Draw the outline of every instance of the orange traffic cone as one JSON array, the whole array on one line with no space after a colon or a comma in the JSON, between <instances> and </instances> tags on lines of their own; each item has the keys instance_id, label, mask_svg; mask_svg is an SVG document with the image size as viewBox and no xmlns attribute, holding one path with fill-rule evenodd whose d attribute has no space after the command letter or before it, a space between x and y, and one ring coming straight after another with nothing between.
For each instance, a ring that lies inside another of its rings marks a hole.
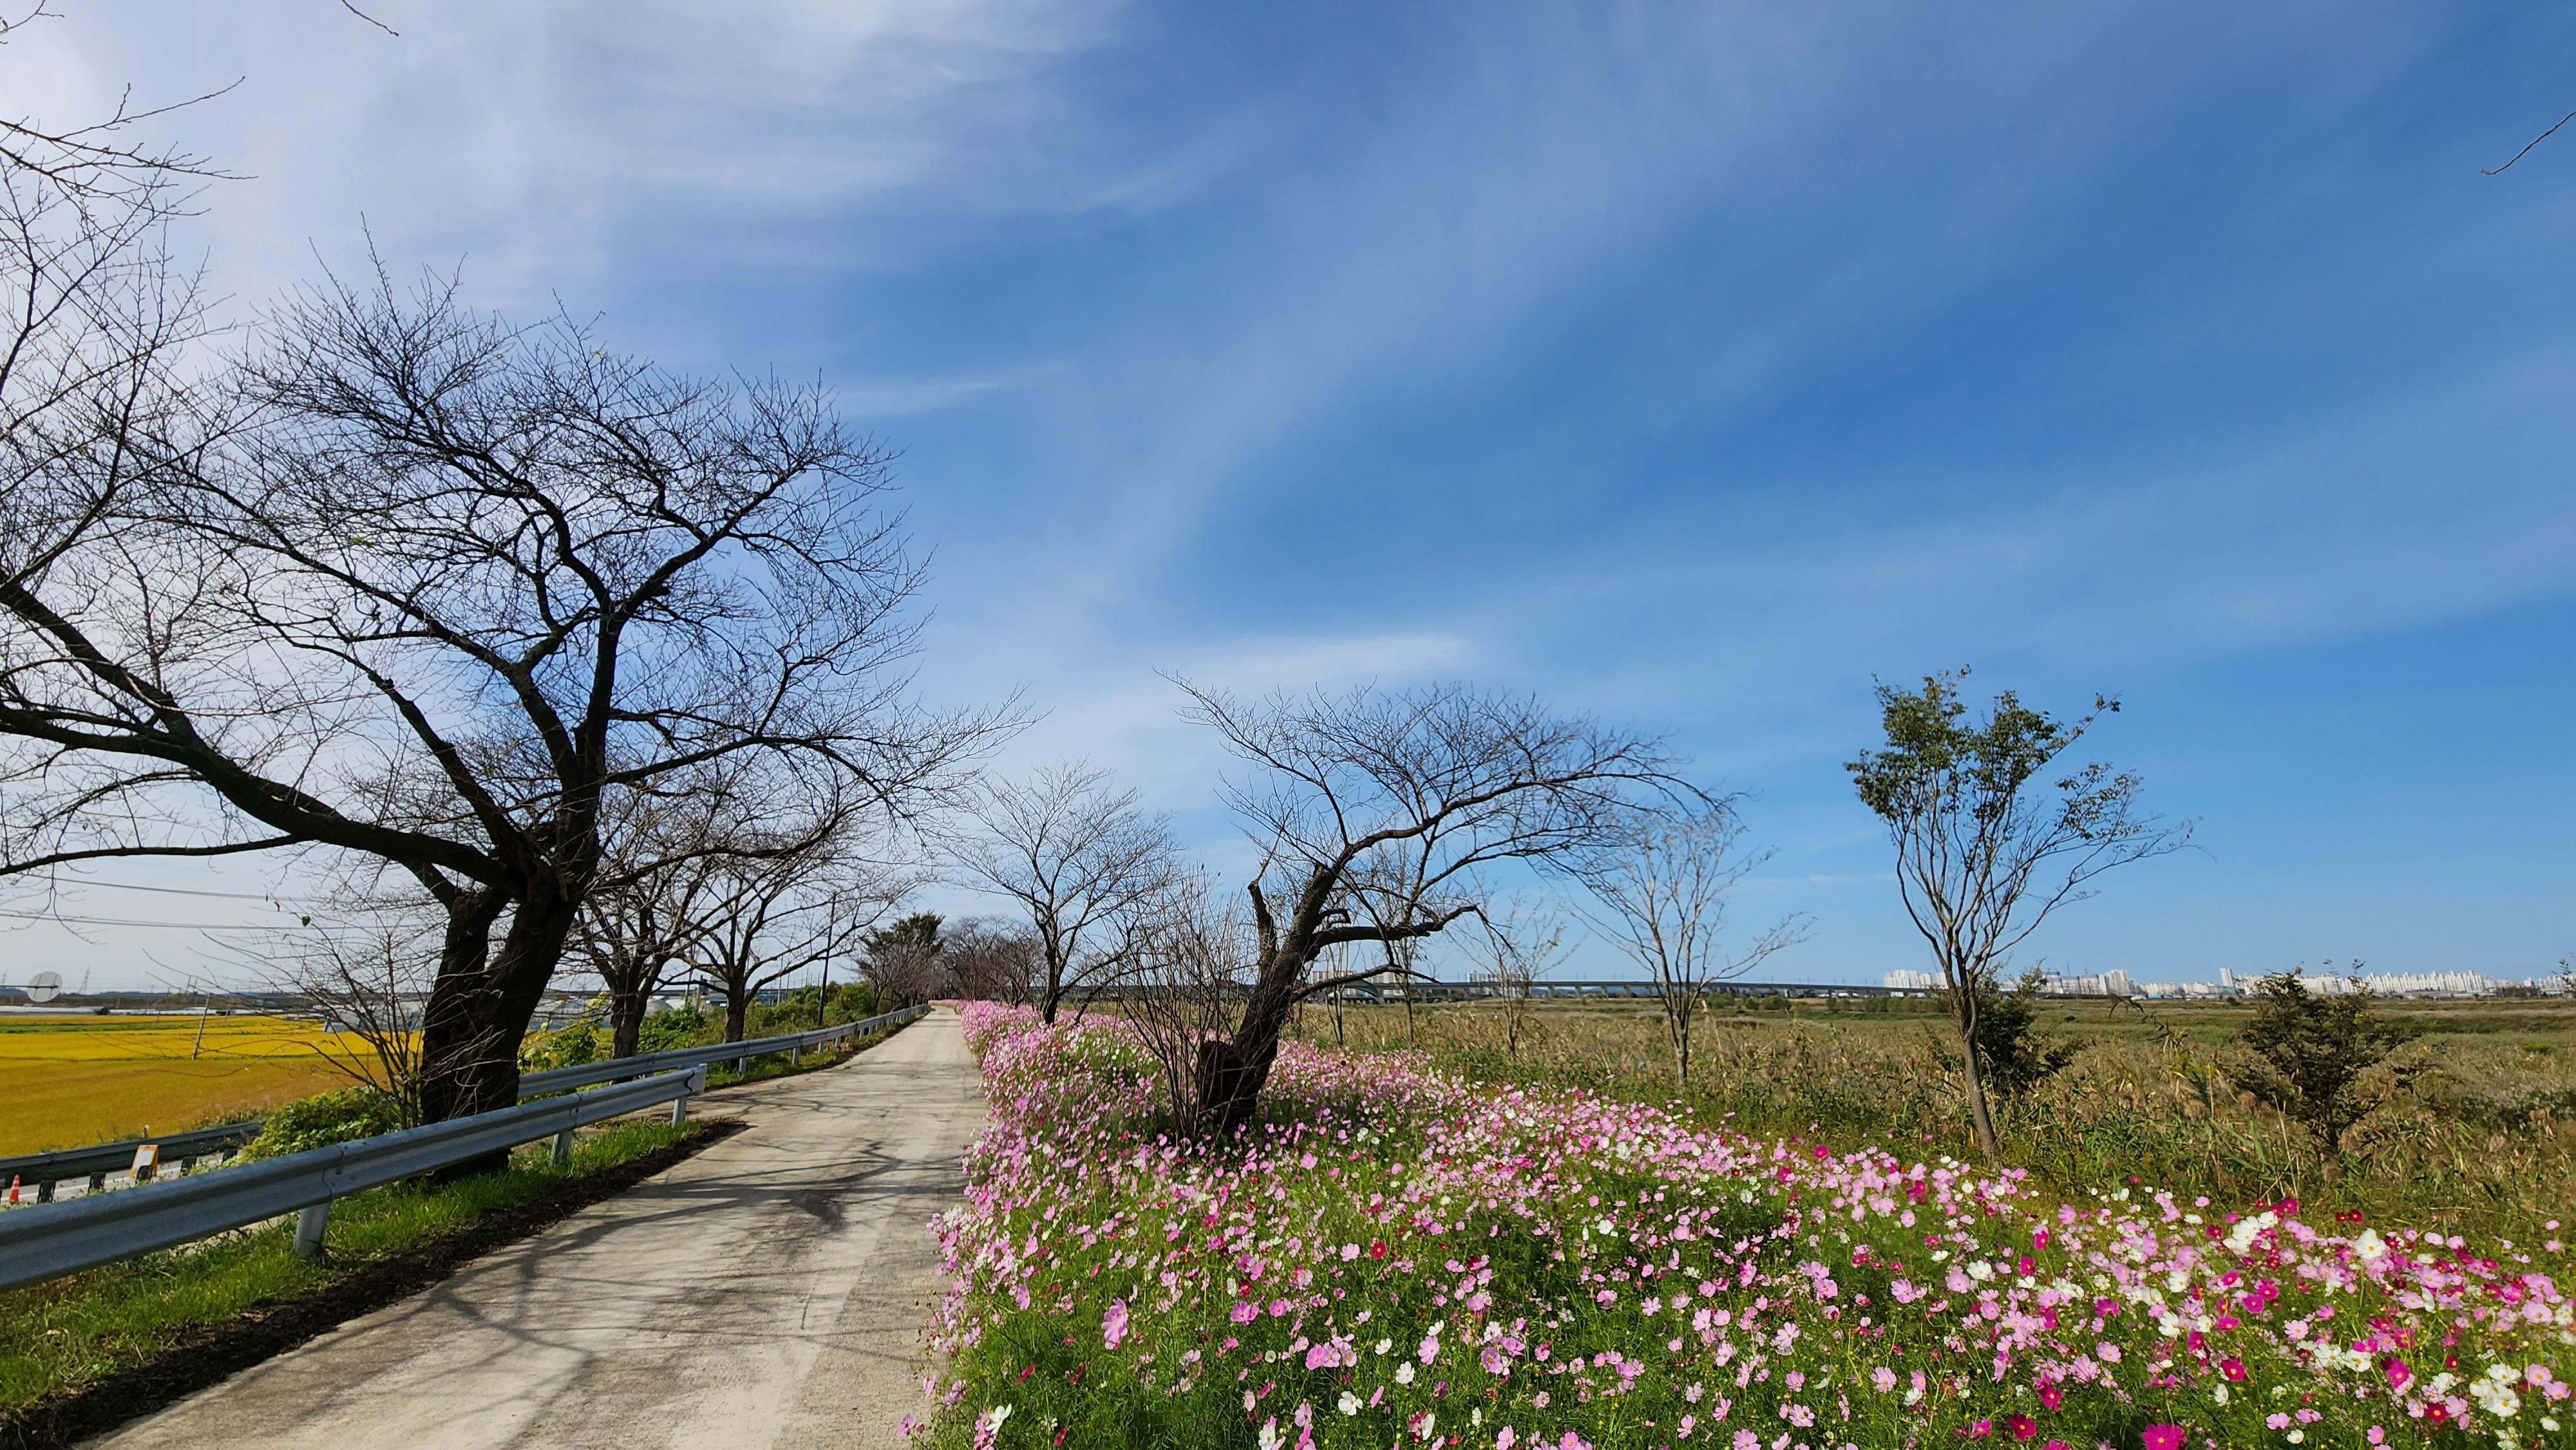
<instances>
[{"instance_id":1,"label":"orange traffic cone","mask_svg":"<svg viewBox=\"0 0 2576 1450\"><path fill-rule=\"evenodd\" d=\"M21 1176L13 1173L5 1200L10 1204L17 1204L20 1199L20 1188Z\"/></svg>"}]
</instances>

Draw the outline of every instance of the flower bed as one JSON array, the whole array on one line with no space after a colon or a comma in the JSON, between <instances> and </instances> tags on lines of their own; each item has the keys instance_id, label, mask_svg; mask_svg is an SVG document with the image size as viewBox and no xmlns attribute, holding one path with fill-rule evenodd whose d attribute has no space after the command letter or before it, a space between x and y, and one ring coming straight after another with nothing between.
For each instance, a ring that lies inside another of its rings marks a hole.
<instances>
[{"instance_id":1,"label":"flower bed","mask_svg":"<svg viewBox=\"0 0 2576 1450\"><path fill-rule=\"evenodd\" d=\"M1427 1073L1404 1058L1283 1049L1266 1122L1236 1144L1175 1143L1157 1131L1149 1063L1117 1025L1041 1029L1027 1012L976 1004L965 1013L993 1112L968 1154L969 1198L935 1225L956 1282L934 1330L953 1377L934 1383L933 1434L973 1446L1215 1446L1724 1447L1731 1450L2028 1442L2034 1450L2445 1443L2576 1446L2568 1381L2576 1313L2555 1281L2565 1250L2303 1221L2294 1202L2230 1214L2120 1189L2081 1206L2048 1202L2013 1175L1694 1130L1657 1109L1577 1094L1499 1092Z\"/></svg>"}]
</instances>

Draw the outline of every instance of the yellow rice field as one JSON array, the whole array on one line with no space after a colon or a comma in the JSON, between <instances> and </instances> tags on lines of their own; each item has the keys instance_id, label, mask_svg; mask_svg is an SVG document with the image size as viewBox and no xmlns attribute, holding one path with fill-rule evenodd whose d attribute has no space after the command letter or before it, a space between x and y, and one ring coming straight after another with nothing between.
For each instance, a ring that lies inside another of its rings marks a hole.
<instances>
[{"instance_id":1,"label":"yellow rice field","mask_svg":"<svg viewBox=\"0 0 2576 1450\"><path fill-rule=\"evenodd\" d=\"M343 1051L350 1039L328 1039L317 1023L258 1017L187 1017L0 1017L0 1156L169 1132L258 1113L278 1103L347 1085L352 1079L326 1055Z\"/></svg>"}]
</instances>

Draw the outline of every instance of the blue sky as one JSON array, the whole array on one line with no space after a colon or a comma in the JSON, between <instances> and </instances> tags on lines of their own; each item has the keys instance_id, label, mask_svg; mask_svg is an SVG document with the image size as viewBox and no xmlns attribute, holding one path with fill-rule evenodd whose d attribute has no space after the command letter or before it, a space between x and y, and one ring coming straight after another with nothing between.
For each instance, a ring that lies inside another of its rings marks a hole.
<instances>
[{"instance_id":1,"label":"blue sky","mask_svg":"<svg viewBox=\"0 0 2576 1450\"><path fill-rule=\"evenodd\" d=\"M1009 760L1086 755L1120 770L1220 861L1241 854L1212 798L1220 761L1157 670L1251 688L1465 677L1669 730L1777 853L1739 909L1816 919L1777 976L1852 981L1920 963L1876 834L1839 767L1872 733L1871 681L1956 665L2060 709L2112 690L2128 705L2098 738L2206 848L2130 870L2032 944L2054 964L2189 979L2326 958L2530 977L2573 950L2575 622L2576 129L2482 177L2576 102L2576 12L2545 6L1171 6L1022 3L737 6L712 25L679 8L367 4L399 37L312 0L294 5L85 4L0 53L0 96L65 116L131 82L148 101L243 82L169 131L237 170L192 238L244 305L359 249L360 217L397 262L455 265L488 306L598 311L616 342L681 366L821 373L863 422L902 446L912 521L938 562L926 691L982 699L1021 685L1048 714ZM132 983L208 960L188 933L36 928L0 940L8 973L55 963ZM97 890L74 910L195 920L225 904ZM242 867L128 879L259 889Z\"/></svg>"}]
</instances>

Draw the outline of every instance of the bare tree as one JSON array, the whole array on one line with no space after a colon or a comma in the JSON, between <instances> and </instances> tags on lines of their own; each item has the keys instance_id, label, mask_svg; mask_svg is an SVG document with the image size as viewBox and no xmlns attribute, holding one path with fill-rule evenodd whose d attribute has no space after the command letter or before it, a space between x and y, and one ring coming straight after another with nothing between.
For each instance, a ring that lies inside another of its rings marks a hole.
<instances>
[{"instance_id":1,"label":"bare tree","mask_svg":"<svg viewBox=\"0 0 2576 1450\"><path fill-rule=\"evenodd\" d=\"M1255 942L1253 982L1232 1035L1200 1045L1195 1124L1226 1133L1250 1120L1292 1011L1306 996L1406 968L1396 953L1377 966L1335 975L1311 972L1319 954L1340 943L1398 943L1433 936L1479 907L1477 868L1509 859L1546 864L1595 843L1631 799L1688 794L1658 741L1577 717L1550 716L1535 702L1453 685L1241 700L1181 682L1193 701L1187 717L1212 726L1256 775L1225 790L1266 854L1262 872L1247 888Z\"/></svg>"},{"instance_id":2,"label":"bare tree","mask_svg":"<svg viewBox=\"0 0 2576 1450\"><path fill-rule=\"evenodd\" d=\"M607 859L602 821L618 795L671 789L716 764L766 777L757 794L797 802L801 833L820 840L863 810L914 811L1004 725L989 713L922 710L908 696L919 574L882 502L891 454L845 432L820 389L684 378L609 353L570 320L513 329L462 310L452 280L400 296L380 271L369 290L331 284L282 306L240 374L256 425L159 459L78 542L0 591L0 731L23 747L9 764L12 871L126 855L201 855L316 844L378 857L408 871L447 912L440 971L424 1024L424 1109L432 1119L504 1105L516 1097L515 1047Z\"/></svg>"},{"instance_id":3,"label":"bare tree","mask_svg":"<svg viewBox=\"0 0 2576 1450\"><path fill-rule=\"evenodd\" d=\"M741 800L739 778L730 770L710 769L670 789L619 795L607 813L602 869L584 903L577 934L588 970L600 979L607 1000L613 1057L634 1056L653 995L679 970L702 931L698 911L719 871L810 852L807 831L781 838L763 831L771 803Z\"/></svg>"},{"instance_id":4,"label":"bare tree","mask_svg":"<svg viewBox=\"0 0 2576 1450\"><path fill-rule=\"evenodd\" d=\"M1135 791L1111 791L1108 772L1076 763L1041 769L1024 782L989 780L978 790L971 810L980 829L951 842L948 853L965 882L1010 897L1026 914L1037 939L1037 1003L1042 1021L1054 1022L1065 990L1111 973L1120 962L1118 918L1135 909L1164 885L1172 873L1175 852L1167 818L1140 813Z\"/></svg>"},{"instance_id":5,"label":"bare tree","mask_svg":"<svg viewBox=\"0 0 2576 1450\"><path fill-rule=\"evenodd\" d=\"M188 213L198 183L215 175L200 158L132 143L128 129L174 108L136 113L122 103L106 121L54 129L27 118L0 122L0 587L19 592L93 535L139 479L204 445L223 420L189 363L211 328L198 279L173 265L169 227ZM47 11L35 6L0 21L0 45Z\"/></svg>"},{"instance_id":6,"label":"bare tree","mask_svg":"<svg viewBox=\"0 0 2576 1450\"><path fill-rule=\"evenodd\" d=\"M1573 871L1594 904L1584 914L1596 933L1645 969L1654 985L1682 1088L1688 1089L1694 1024L1713 983L1742 975L1756 963L1803 938L1802 918L1791 916L1765 930L1736 955L1725 951L1723 932L1727 893L1770 856L1768 851L1742 852L1735 849L1745 831L1729 799L1715 799L1687 811L1621 811L1615 832L1574 860Z\"/></svg>"},{"instance_id":7,"label":"bare tree","mask_svg":"<svg viewBox=\"0 0 2576 1450\"><path fill-rule=\"evenodd\" d=\"M971 919L952 928L944 939L940 956L948 989L961 999L993 1001L1026 1007L1042 989L1041 942L1036 934L1023 928L1017 930Z\"/></svg>"},{"instance_id":8,"label":"bare tree","mask_svg":"<svg viewBox=\"0 0 2576 1450\"><path fill-rule=\"evenodd\" d=\"M1463 937L1464 947L1475 968L1476 976L1487 985L1502 1012L1507 1056L1514 1058L1533 1003L1535 984L1557 964L1563 943L1564 926L1549 913L1515 907L1489 908L1479 913L1478 930Z\"/></svg>"},{"instance_id":9,"label":"bare tree","mask_svg":"<svg viewBox=\"0 0 2576 1450\"><path fill-rule=\"evenodd\" d=\"M419 1018L437 970L441 914L417 893L385 892L382 881L343 880L343 898L353 904L333 921L306 920L300 927L244 939L219 938L219 947L240 960L268 991L306 998L322 1013L330 1029L319 1045L320 1055L354 1084L386 1095L405 1125L421 1122L422 1057Z\"/></svg>"},{"instance_id":10,"label":"bare tree","mask_svg":"<svg viewBox=\"0 0 2576 1450\"><path fill-rule=\"evenodd\" d=\"M1224 1062L1208 1050L1238 1031L1238 1014L1256 973L1257 942L1239 908L1221 903L1208 878L1194 873L1175 876L1130 918L1132 950L1121 967L1118 982L1121 1009L1156 1064L1175 1131L1189 1137L1220 1126L1210 1115L1223 1110L1223 1100L1211 1094L1201 1075Z\"/></svg>"},{"instance_id":11,"label":"bare tree","mask_svg":"<svg viewBox=\"0 0 2576 1450\"><path fill-rule=\"evenodd\" d=\"M630 1057L639 1052L642 1026L653 997L681 964L697 933L693 912L712 870L712 860L660 863L609 888L594 891L584 902L580 938L590 971L599 978L607 998L613 1057Z\"/></svg>"},{"instance_id":12,"label":"bare tree","mask_svg":"<svg viewBox=\"0 0 2576 1450\"><path fill-rule=\"evenodd\" d=\"M153 210L167 203L175 189L203 181L228 178L204 158L134 139L139 127L225 94L231 86L175 103L136 109L130 88L107 116L67 127L50 126L31 117L0 119L0 174L40 181L48 191L74 203L117 214L143 201ZM38 20L60 18L40 0L0 9L0 47Z\"/></svg>"},{"instance_id":13,"label":"bare tree","mask_svg":"<svg viewBox=\"0 0 2576 1450\"><path fill-rule=\"evenodd\" d=\"M2024 706L2011 690L1998 694L1986 719L1970 723L1958 689L1966 670L1927 676L1919 693L1877 686L1887 744L1848 763L1860 797L1890 831L1904 908L1933 951L1962 1046L1968 1100L1979 1145L1989 1157L2000 1151L1988 1101L1979 1031L1980 997L1994 991L2010 954L2058 907L2091 896L2084 884L2111 868L2178 850L2189 839L2190 825L2168 826L2138 810L2141 779L2097 761L2049 781L2045 777L2118 701L2097 696L2093 710L2069 724Z\"/></svg>"},{"instance_id":14,"label":"bare tree","mask_svg":"<svg viewBox=\"0 0 2576 1450\"><path fill-rule=\"evenodd\" d=\"M749 1008L761 991L848 951L910 886L828 842L813 849L768 859L741 857L721 859L710 871L693 917L686 961L695 983L719 996L725 1004L724 1043L744 1041Z\"/></svg>"}]
</instances>

